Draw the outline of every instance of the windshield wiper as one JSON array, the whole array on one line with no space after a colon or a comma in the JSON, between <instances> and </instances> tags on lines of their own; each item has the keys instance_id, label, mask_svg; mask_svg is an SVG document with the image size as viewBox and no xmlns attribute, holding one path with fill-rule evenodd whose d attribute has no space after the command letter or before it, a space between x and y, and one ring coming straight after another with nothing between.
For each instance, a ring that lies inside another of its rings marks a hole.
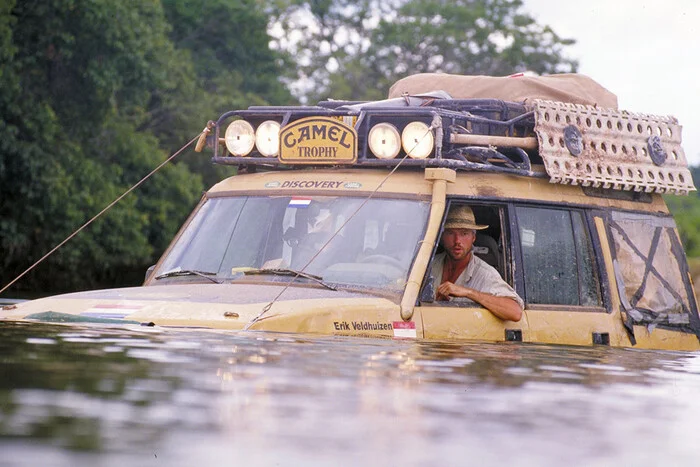
<instances>
[{"instance_id":1,"label":"windshield wiper","mask_svg":"<svg viewBox=\"0 0 700 467\"><path fill-rule=\"evenodd\" d=\"M221 282L214 278L209 276L216 276L218 273L204 271L176 269L159 275L155 277L155 280L159 280L164 278L180 276L184 276L193 275L205 278L215 283L220 284Z\"/></svg>"},{"instance_id":2,"label":"windshield wiper","mask_svg":"<svg viewBox=\"0 0 700 467\"><path fill-rule=\"evenodd\" d=\"M248 275L261 274L268 274L301 277L312 280L329 289L336 291L337 288L323 281L323 277L291 269L279 268L268 268L266 269L253 269L244 271L244 274Z\"/></svg>"}]
</instances>

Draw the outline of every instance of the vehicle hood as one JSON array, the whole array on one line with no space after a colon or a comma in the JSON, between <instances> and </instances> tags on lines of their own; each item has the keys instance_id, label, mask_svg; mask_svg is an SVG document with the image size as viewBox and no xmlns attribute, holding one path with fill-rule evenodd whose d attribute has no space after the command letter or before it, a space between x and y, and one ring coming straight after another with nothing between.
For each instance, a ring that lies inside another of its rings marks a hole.
<instances>
[{"instance_id":1,"label":"vehicle hood","mask_svg":"<svg viewBox=\"0 0 700 467\"><path fill-rule=\"evenodd\" d=\"M281 316L297 316L302 321L331 313L340 314L345 310L386 313L398 310L397 304L387 299L356 292L308 287L278 285L244 284L200 284L174 284L88 291L58 295L7 306L0 309L0 319L11 320L32 320L56 322L79 322L122 323L165 326L234 329L242 329L262 313L265 307L275 300L272 306L256 324L254 328L264 327L265 321L274 321ZM287 325L291 329L273 329L294 332L310 332L305 329L295 329L295 325Z\"/></svg>"}]
</instances>

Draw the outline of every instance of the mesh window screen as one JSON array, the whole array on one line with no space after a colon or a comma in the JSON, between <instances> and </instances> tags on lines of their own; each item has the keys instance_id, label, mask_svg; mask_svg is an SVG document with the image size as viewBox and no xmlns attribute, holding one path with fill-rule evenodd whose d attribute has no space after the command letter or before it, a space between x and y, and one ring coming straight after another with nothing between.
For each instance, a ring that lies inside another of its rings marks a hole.
<instances>
[{"instance_id":1,"label":"mesh window screen","mask_svg":"<svg viewBox=\"0 0 700 467\"><path fill-rule=\"evenodd\" d=\"M681 262L683 253L675 231L675 223L672 218L635 214L614 212L610 224L614 248L616 276L623 305L634 323L652 326L661 325L667 327L695 327L695 322L689 298L690 287L683 274L684 268Z\"/></svg>"}]
</instances>

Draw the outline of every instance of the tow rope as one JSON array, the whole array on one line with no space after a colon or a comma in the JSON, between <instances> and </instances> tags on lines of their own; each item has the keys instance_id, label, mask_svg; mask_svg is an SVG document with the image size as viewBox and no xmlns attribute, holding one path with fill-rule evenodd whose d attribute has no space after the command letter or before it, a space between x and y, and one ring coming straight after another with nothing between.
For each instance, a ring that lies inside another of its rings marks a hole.
<instances>
[{"instance_id":1,"label":"tow rope","mask_svg":"<svg viewBox=\"0 0 700 467\"><path fill-rule=\"evenodd\" d=\"M97 214L85 223L28 268L0 290L0 294L10 287L21 278L32 270L47 258L69 241L89 225L105 213L149 178L180 154L188 147L197 140L204 137L208 134L209 129L205 128L202 132L198 134L181 148L154 169L148 174L118 197Z\"/></svg>"}]
</instances>

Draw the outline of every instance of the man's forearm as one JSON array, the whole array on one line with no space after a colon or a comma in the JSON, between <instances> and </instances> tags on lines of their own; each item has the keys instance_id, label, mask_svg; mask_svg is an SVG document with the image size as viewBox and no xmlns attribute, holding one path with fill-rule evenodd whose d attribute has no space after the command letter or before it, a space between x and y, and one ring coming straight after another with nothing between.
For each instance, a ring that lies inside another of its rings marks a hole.
<instances>
[{"instance_id":1,"label":"man's forearm","mask_svg":"<svg viewBox=\"0 0 700 467\"><path fill-rule=\"evenodd\" d=\"M471 300L481 305L486 308L496 316L505 320L520 321L522 314L522 309L517 301L508 297L497 296L466 287L460 286L450 282L444 282L438 287L437 292L442 295L447 296L463 297Z\"/></svg>"},{"instance_id":2,"label":"man's forearm","mask_svg":"<svg viewBox=\"0 0 700 467\"><path fill-rule=\"evenodd\" d=\"M509 297L497 296L473 289L461 287L466 291L464 297L468 298L473 301L478 303L490 311L499 318L516 322L521 320L522 314L522 310L517 302L513 299Z\"/></svg>"}]
</instances>

